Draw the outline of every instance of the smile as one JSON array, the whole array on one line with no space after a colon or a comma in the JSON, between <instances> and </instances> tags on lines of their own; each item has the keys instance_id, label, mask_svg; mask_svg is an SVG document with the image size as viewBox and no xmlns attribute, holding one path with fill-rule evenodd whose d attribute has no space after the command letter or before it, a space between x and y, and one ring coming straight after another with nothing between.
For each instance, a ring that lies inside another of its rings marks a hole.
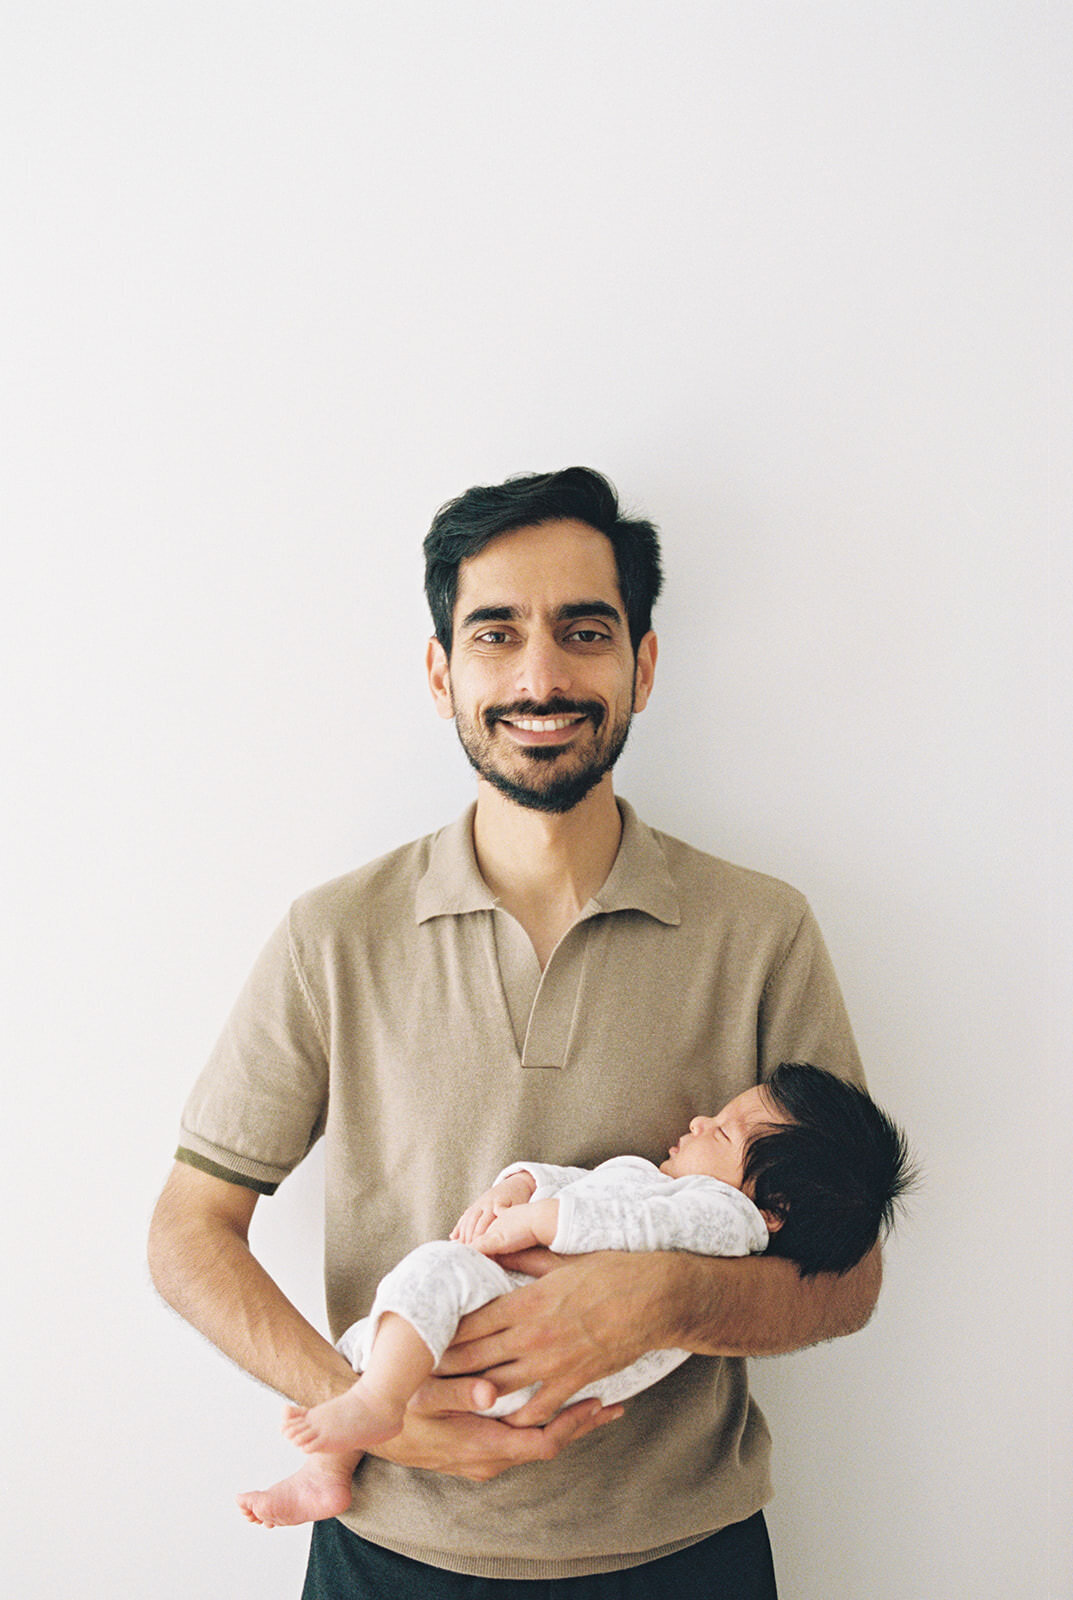
<instances>
[{"instance_id":1,"label":"smile","mask_svg":"<svg viewBox=\"0 0 1073 1600\"><path fill-rule=\"evenodd\" d=\"M581 713L573 716L564 716L544 718L500 718L509 726L525 732L538 733L548 733L562 731L575 725L583 719Z\"/></svg>"}]
</instances>

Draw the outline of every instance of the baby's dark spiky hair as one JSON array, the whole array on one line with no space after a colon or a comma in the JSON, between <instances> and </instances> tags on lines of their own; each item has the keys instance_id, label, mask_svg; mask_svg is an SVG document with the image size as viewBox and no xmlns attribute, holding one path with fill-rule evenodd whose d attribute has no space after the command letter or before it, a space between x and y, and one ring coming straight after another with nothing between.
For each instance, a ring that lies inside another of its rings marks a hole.
<instances>
[{"instance_id":1,"label":"baby's dark spiky hair","mask_svg":"<svg viewBox=\"0 0 1073 1600\"><path fill-rule=\"evenodd\" d=\"M783 1063L763 1085L764 1091L789 1121L762 1128L747 1146L743 1181L759 1209L778 1217L780 1226L772 1231L767 1253L793 1259L804 1277L825 1271L843 1273L856 1264L891 1227L898 1202L917 1178L904 1134L864 1090L817 1067L801 1063Z\"/></svg>"}]
</instances>

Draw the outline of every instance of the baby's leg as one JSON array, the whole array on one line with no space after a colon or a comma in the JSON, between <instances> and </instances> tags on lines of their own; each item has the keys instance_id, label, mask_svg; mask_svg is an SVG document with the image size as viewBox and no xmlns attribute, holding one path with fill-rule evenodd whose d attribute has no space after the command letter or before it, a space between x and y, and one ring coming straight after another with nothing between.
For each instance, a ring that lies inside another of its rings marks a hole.
<instances>
[{"instance_id":1,"label":"baby's leg","mask_svg":"<svg viewBox=\"0 0 1073 1600\"><path fill-rule=\"evenodd\" d=\"M400 1431L407 1400L430 1372L449 1342L459 1317L525 1281L521 1274L507 1274L496 1263L459 1243L439 1241L417 1247L382 1281L371 1315L346 1331L338 1346L350 1363L364 1370L355 1385L340 1397L308 1410L289 1406L283 1431L310 1453L310 1460L297 1472L267 1490L241 1495L237 1502L248 1519L269 1526L290 1525L340 1514L350 1504L353 1472L365 1447Z\"/></svg>"},{"instance_id":2,"label":"baby's leg","mask_svg":"<svg viewBox=\"0 0 1073 1600\"><path fill-rule=\"evenodd\" d=\"M288 1407L282 1432L294 1443L308 1452L335 1452L361 1450L391 1438L401 1431L407 1402L433 1370L435 1358L422 1336L401 1316L388 1310L380 1317L371 1351L359 1379L344 1393L311 1408Z\"/></svg>"},{"instance_id":3,"label":"baby's leg","mask_svg":"<svg viewBox=\"0 0 1073 1600\"><path fill-rule=\"evenodd\" d=\"M296 1472L266 1490L249 1492L236 1497L239 1508L250 1521L267 1527L292 1526L341 1515L349 1506L352 1496L352 1478L362 1455L361 1450L347 1453L314 1455Z\"/></svg>"}]
</instances>

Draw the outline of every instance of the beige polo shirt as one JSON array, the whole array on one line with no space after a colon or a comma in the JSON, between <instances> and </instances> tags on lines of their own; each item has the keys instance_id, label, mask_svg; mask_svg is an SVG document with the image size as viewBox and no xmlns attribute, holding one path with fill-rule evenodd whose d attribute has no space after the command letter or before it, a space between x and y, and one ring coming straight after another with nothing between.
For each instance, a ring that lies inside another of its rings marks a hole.
<instances>
[{"instance_id":1,"label":"beige polo shirt","mask_svg":"<svg viewBox=\"0 0 1073 1600\"><path fill-rule=\"evenodd\" d=\"M263 952L184 1111L179 1158L269 1194L322 1135L326 1146L326 1295L333 1339L369 1308L378 1278L417 1242L446 1235L470 1200L509 1162L524 1158L586 1167L623 1152L659 1161L694 1114L713 1111L786 1060L806 1060L861 1081L856 1047L821 935L803 897L779 881L730 865L648 828L620 801L624 833L611 874L541 972L527 936L497 904L476 868L471 816L299 898ZM629 1403L624 1419L579 1441L551 1463L530 1463L484 1486L367 1457L358 1471L348 1526L387 1548L452 1570L493 1577L558 1578L634 1565L750 1515L769 1498L767 1429L748 1393L744 1361L696 1357Z\"/></svg>"}]
</instances>

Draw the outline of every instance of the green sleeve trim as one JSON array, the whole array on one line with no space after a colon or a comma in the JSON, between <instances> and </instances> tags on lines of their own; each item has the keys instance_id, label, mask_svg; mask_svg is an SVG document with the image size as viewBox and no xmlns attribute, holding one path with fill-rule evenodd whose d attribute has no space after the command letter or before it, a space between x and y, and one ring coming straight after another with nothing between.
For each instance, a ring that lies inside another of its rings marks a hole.
<instances>
[{"instance_id":1,"label":"green sleeve trim","mask_svg":"<svg viewBox=\"0 0 1073 1600\"><path fill-rule=\"evenodd\" d=\"M248 1188L265 1195L273 1195L280 1185L259 1180L248 1175L236 1173L187 1148L180 1146L175 1153L175 1159L215 1177L236 1185Z\"/></svg>"}]
</instances>

